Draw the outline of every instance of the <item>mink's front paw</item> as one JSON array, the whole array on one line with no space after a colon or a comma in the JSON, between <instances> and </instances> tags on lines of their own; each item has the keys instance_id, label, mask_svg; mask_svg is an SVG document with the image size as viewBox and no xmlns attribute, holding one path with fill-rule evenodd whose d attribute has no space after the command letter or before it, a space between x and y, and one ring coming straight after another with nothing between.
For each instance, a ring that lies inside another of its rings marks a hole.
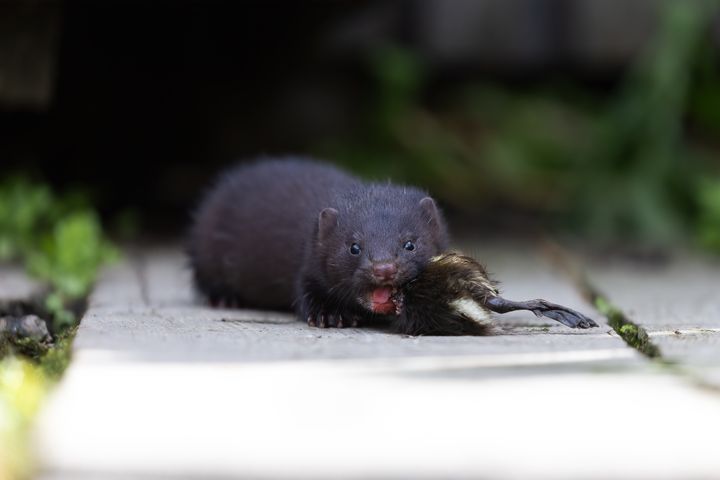
<instances>
[{"instance_id":1,"label":"mink's front paw","mask_svg":"<svg viewBox=\"0 0 720 480\"><path fill-rule=\"evenodd\" d=\"M357 327L359 323L359 317L352 315L344 315L337 313L329 314L321 310L315 313L310 313L307 317L307 322L309 326L322 328L333 327L339 328L350 327Z\"/></svg>"}]
</instances>

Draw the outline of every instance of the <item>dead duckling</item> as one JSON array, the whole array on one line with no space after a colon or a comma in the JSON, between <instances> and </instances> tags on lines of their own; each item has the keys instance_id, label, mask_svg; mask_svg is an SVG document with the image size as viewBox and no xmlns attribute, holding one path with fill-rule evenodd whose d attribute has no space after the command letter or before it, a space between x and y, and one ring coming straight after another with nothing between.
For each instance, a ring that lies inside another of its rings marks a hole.
<instances>
[{"instance_id":1,"label":"dead duckling","mask_svg":"<svg viewBox=\"0 0 720 480\"><path fill-rule=\"evenodd\" d=\"M589 328L598 326L593 320L572 309L540 299L525 301L513 301L502 298L495 283L489 276L485 268L473 258L456 253L446 253L432 258L430 262L420 275L406 284L393 298L396 308L395 327L399 333L411 335L487 335L492 333L493 327L492 313L505 313L517 310L530 310L538 317L545 316L572 328Z\"/></svg>"}]
</instances>

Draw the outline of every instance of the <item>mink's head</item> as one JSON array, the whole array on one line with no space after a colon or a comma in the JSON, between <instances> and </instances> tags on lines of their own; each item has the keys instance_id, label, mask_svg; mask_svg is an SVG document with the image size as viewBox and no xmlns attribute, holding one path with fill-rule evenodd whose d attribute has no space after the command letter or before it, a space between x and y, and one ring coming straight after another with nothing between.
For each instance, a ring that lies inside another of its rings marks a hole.
<instances>
[{"instance_id":1,"label":"mink's head","mask_svg":"<svg viewBox=\"0 0 720 480\"><path fill-rule=\"evenodd\" d=\"M368 311L383 315L394 315L400 313L394 297L400 287L417 276L433 257L446 248L448 240L443 219L434 201L417 190L385 185L370 189L339 208L326 208L319 213L317 235L317 251L328 287L333 295L342 303L358 305Z\"/></svg>"}]
</instances>

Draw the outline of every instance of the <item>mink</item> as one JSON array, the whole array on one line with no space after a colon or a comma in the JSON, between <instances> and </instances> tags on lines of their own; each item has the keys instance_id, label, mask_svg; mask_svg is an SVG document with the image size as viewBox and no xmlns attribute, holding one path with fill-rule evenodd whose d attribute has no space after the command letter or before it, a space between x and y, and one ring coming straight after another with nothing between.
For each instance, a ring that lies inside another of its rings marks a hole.
<instances>
[{"instance_id":1,"label":"mink","mask_svg":"<svg viewBox=\"0 0 720 480\"><path fill-rule=\"evenodd\" d=\"M396 330L400 333L411 335L488 335L494 332L492 313L504 313L517 310L530 310L536 315L550 318L572 328L589 328L598 326L593 320L570 308L540 299L525 301L511 301L500 296L497 284L488 274L484 266L471 257L453 252L433 257L421 273L398 290L392 299L396 307L397 316L393 322Z\"/></svg>"},{"instance_id":2,"label":"mink","mask_svg":"<svg viewBox=\"0 0 720 480\"><path fill-rule=\"evenodd\" d=\"M430 259L446 249L449 242L445 221L434 200L422 189L385 182L367 182L333 166L307 158L288 157L268 159L240 165L225 172L200 203L189 233L188 250L195 286L211 303L250 308L288 310L294 308L300 318L312 326L325 327L355 326L367 319L392 317L397 313L394 298L400 287L419 275Z\"/></svg>"}]
</instances>

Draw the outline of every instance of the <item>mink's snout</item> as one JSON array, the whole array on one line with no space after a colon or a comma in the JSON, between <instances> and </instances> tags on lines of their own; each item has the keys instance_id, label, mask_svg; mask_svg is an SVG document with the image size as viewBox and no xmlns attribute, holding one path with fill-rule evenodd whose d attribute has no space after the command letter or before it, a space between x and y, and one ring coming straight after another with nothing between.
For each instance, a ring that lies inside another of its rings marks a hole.
<instances>
[{"instance_id":1,"label":"mink's snout","mask_svg":"<svg viewBox=\"0 0 720 480\"><path fill-rule=\"evenodd\" d=\"M401 309L397 300L398 289L397 285L402 283L402 278L408 273L395 261L381 261L377 262L373 262L365 272L369 275L371 280L370 287L365 298L359 299L361 304L366 306L370 311L378 314L389 315L398 315Z\"/></svg>"},{"instance_id":2,"label":"mink's snout","mask_svg":"<svg viewBox=\"0 0 720 480\"><path fill-rule=\"evenodd\" d=\"M397 275L398 271L398 267L396 263L392 262L381 262L373 264L371 269L373 277L379 282L384 283L389 282L393 282Z\"/></svg>"}]
</instances>

